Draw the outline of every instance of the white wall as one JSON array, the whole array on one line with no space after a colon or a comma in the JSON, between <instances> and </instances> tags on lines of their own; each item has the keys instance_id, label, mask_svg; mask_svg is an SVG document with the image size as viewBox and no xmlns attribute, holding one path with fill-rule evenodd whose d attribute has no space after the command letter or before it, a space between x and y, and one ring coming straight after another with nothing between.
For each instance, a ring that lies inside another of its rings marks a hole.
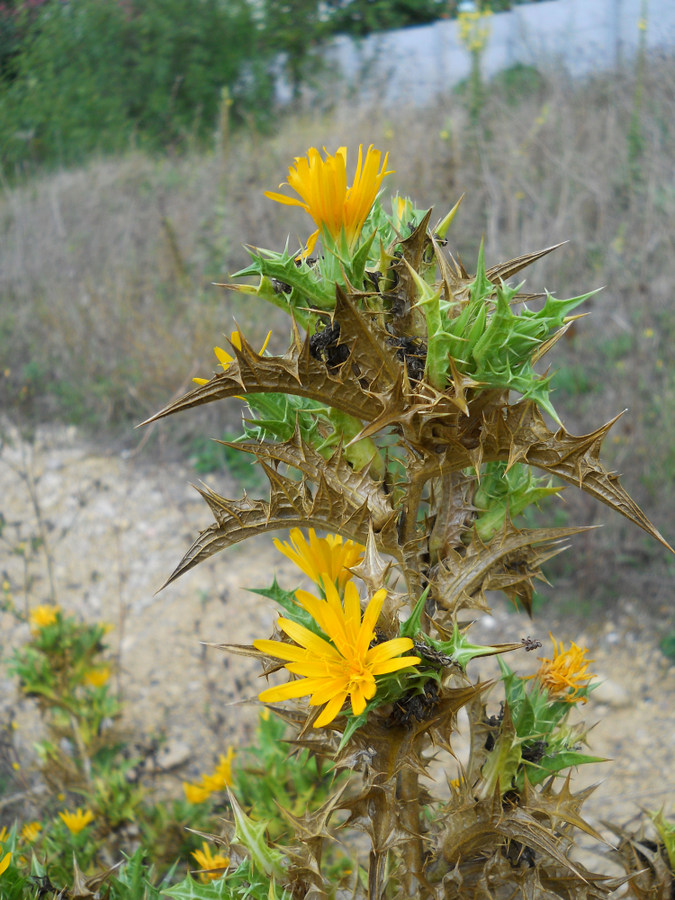
<instances>
[{"instance_id":1,"label":"white wall","mask_svg":"<svg viewBox=\"0 0 675 900\"><path fill-rule=\"evenodd\" d=\"M563 65L572 76L581 77L592 72L615 67L633 58L638 44L641 0L547 0L543 2L517 6L512 11L491 15L491 34L482 58L483 74L488 77L516 63L532 64L543 69L549 64ZM470 56L459 42L457 21L453 20L375 34L358 42L346 37L337 37L323 51L343 81L343 87L364 104L377 100L425 104L469 75ZM648 51L654 55L675 50L675 0L649 0L646 35ZM278 95L280 102L290 99L287 87L279 83Z\"/></svg>"}]
</instances>

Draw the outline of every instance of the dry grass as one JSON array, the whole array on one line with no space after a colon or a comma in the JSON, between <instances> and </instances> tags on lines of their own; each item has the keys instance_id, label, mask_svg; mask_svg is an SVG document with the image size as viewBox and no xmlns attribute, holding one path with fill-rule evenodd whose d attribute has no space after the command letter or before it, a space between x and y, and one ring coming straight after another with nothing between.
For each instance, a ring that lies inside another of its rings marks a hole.
<instances>
[{"instance_id":1,"label":"dry grass","mask_svg":"<svg viewBox=\"0 0 675 900\"><path fill-rule=\"evenodd\" d=\"M632 407L608 448L610 459L622 465L627 483L666 534L675 535L672 482L675 471L675 380L669 359L675 324L670 298L675 274L675 184L672 165L675 113L675 68L670 59L649 68L641 116L643 149L638 161L630 159L628 139L635 87L631 72L616 73L579 86L556 72L513 92L496 83L489 92L479 135L470 127L462 100L456 93L428 109L381 108L359 113L344 105L321 117L282 119L274 136L236 135L211 155L159 160L138 156L94 161L82 169L51 174L5 190L0 200L0 403L25 419L66 418L98 428L139 420L187 384L190 376L213 370L212 345L231 329L233 315L247 332L261 332L280 319L277 311L253 308L209 283L223 280L248 260L242 242L278 248L290 231L292 243L307 236L307 217L264 199L263 190L277 187L291 159L313 145L332 149L345 142L352 153L360 141L388 149L395 172L388 185L412 196L419 206L435 205L439 216L465 191L464 207L450 238L471 269L482 233L491 262L562 241L569 243L528 272L528 284L567 296L604 285L605 290L588 304L594 314L579 323L555 360L562 366L558 405L570 430L581 430L601 413L606 419L628 405ZM640 538L631 538L631 552L641 558Z\"/></svg>"}]
</instances>

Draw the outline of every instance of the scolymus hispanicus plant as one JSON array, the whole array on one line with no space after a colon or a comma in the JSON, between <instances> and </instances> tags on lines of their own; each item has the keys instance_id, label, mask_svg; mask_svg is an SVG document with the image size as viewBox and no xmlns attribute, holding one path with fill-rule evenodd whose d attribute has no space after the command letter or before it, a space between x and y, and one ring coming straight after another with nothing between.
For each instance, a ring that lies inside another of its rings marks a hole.
<instances>
[{"instance_id":1,"label":"scolymus hispanicus plant","mask_svg":"<svg viewBox=\"0 0 675 900\"><path fill-rule=\"evenodd\" d=\"M565 429L551 398L551 375L538 372L538 364L565 332L590 294L560 300L547 292L528 293L515 276L554 247L488 266L481 243L473 274L448 248L447 236L460 202L438 220L404 196L384 203L379 192L390 171L388 155L361 146L350 186L345 147L332 154L312 148L290 166L287 182L268 198L304 209L316 226L301 247L279 251L252 249L250 264L226 287L289 313L290 346L281 356L259 350L237 330L227 351L217 348L218 370L152 419L231 397L243 397L248 407L236 448L254 458L270 482L268 499L229 499L206 487L199 488L216 521L199 535L168 582L217 553L253 535L290 529L290 544L277 544L313 582L313 590L286 591L276 583L263 593L283 608L276 635L235 650L260 658L271 683L259 696L295 729L293 742L339 772L349 771L319 807L288 813L293 837L276 848L261 830L247 840L237 800L232 796L238 846L246 855L279 854L258 864L277 896L312 897L428 897L603 897L619 883L590 873L568 856L575 828L598 837L579 812L586 793L573 794L568 776L573 767L596 760L583 752L585 728L568 720L593 688L585 649L554 640L554 653L529 680L502 663L503 702L499 716L486 715L487 684L470 680L467 667L476 657L537 649L537 641L482 646L469 640L470 619L489 609L486 591L500 591L531 613L534 584L544 562L562 550L577 527L525 528L521 515L530 506L572 484L618 512L669 547L598 456L613 420L578 438ZM323 865L327 848L356 829L366 833L370 848L361 858L362 840L343 852L356 861L337 876ZM471 757L459 768L451 753L457 713L464 707L471 726ZM449 788L433 797L425 780L433 757L447 750Z\"/></svg>"}]
</instances>

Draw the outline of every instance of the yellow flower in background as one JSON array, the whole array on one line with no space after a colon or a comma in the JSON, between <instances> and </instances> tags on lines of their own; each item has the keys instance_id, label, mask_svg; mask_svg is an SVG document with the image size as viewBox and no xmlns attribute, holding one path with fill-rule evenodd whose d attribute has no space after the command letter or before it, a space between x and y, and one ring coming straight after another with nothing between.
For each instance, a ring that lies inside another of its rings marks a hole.
<instances>
[{"instance_id":1,"label":"yellow flower in background","mask_svg":"<svg viewBox=\"0 0 675 900\"><path fill-rule=\"evenodd\" d=\"M42 829L42 824L38 821L33 821L35 822L25 824L22 828L20 834L22 839L29 843L34 842Z\"/></svg>"},{"instance_id":2,"label":"yellow flower in background","mask_svg":"<svg viewBox=\"0 0 675 900\"><path fill-rule=\"evenodd\" d=\"M459 37L461 42L468 51L472 53L478 53L483 50L490 36L491 28L489 21L492 14L490 10L481 11L461 12L458 16L457 20L459 28Z\"/></svg>"},{"instance_id":3,"label":"yellow flower in background","mask_svg":"<svg viewBox=\"0 0 675 900\"><path fill-rule=\"evenodd\" d=\"M299 646L272 640L255 640L252 645L260 651L278 659L289 660L284 664L288 671L304 678L262 691L258 698L263 702L274 702L310 695L309 705L327 705L313 724L315 728L329 724L339 713L348 696L354 715L362 714L368 700L374 697L377 689L376 676L416 665L421 660L414 656L399 657L401 653L413 647L411 638L398 638L370 646L386 594L386 589L379 589L371 599L362 618L360 600L356 586L351 582L346 583L343 607L336 587L330 581L324 580L326 599L321 599L299 589L295 596L302 607L309 613L329 639L325 640L300 624L284 618L278 620L279 627Z\"/></svg>"},{"instance_id":4,"label":"yellow flower in background","mask_svg":"<svg viewBox=\"0 0 675 900\"><path fill-rule=\"evenodd\" d=\"M226 755L220 755L218 764L212 774L203 774L199 784L182 783L185 795L189 803L198 804L208 799L212 793L223 790L232 783L232 765L234 757L234 749L230 747Z\"/></svg>"},{"instance_id":5,"label":"yellow flower in background","mask_svg":"<svg viewBox=\"0 0 675 900\"><path fill-rule=\"evenodd\" d=\"M344 230L350 248L358 237L380 189L384 177L394 171L387 169L388 154L381 160L381 152L370 145L367 151L364 164L362 145L359 145L357 168L351 187L347 187L346 163L347 153L346 147L340 147L333 156L324 149L325 161L316 148L310 148L306 157L296 157L294 166L289 167L288 181L279 186L286 184L299 195L300 199L279 193L267 191L264 196L286 205L298 206L306 211L317 225L317 229L308 239L305 253L310 254L313 250L321 229L325 229L336 241Z\"/></svg>"},{"instance_id":6,"label":"yellow flower in background","mask_svg":"<svg viewBox=\"0 0 675 900\"><path fill-rule=\"evenodd\" d=\"M214 347L214 352L224 372L227 370L235 357L220 347ZM230 338L231 343L239 350L241 350L241 337L239 331L236 330L231 333ZM262 354L266 348L271 336L271 329L267 335L259 354ZM199 385L207 384L209 379L194 377L193 382Z\"/></svg>"},{"instance_id":7,"label":"yellow flower in background","mask_svg":"<svg viewBox=\"0 0 675 900\"><path fill-rule=\"evenodd\" d=\"M6 827L4 825L0 830L0 844L3 844L7 839L9 834Z\"/></svg>"},{"instance_id":8,"label":"yellow flower in background","mask_svg":"<svg viewBox=\"0 0 675 900\"><path fill-rule=\"evenodd\" d=\"M223 876L230 862L229 858L221 855L217 853L213 854L206 841L203 841L201 850L192 851L192 855L202 870L219 870L217 871L207 871L200 873L200 879L204 884L211 880L215 880Z\"/></svg>"},{"instance_id":9,"label":"yellow flower in background","mask_svg":"<svg viewBox=\"0 0 675 900\"><path fill-rule=\"evenodd\" d=\"M110 677L110 668L107 666L97 669L92 669L85 672L83 676L85 683L93 687L100 687L106 684Z\"/></svg>"},{"instance_id":10,"label":"yellow flower in background","mask_svg":"<svg viewBox=\"0 0 675 900\"><path fill-rule=\"evenodd\" d=\"M58 814L70 832L75 835L81 832L87 825L93 821L94 817L92 810L85 810L78 808L74 814L66 811L60 812Z\"/></svg>"},{"instance_id":11,"label":"yellow flower in background","mask_svg":"<svg viewBox=\"0 0 675 900\"><path fill-rule=\"evenodd\" d=\"M585 703L588 698L576 695L595 676L588 672L588 666L592 661L585 658L588 648L580 648L573 641L568 650L563 650L563 642L557 643L553 636L549 633L554 649L553 659L540 658L542 664L534 676L552 697L557 697L571 703L581 701Z\"/></svg>"},{"instance_id":12,"label":"yellow flower in background","mask_svg":"<svg viewBox=\"0 0 675 900\"><path fill-rule=\"evenodd\" d=\"M228 750L227 756L221 755L217 767L211 775L203 775L201 784L212 792L223 790L232 783L232 764L234 756L234 750L231 746Z\"/></svg>"},{"instance_id":13,"label":"yellow flower in background","mask_svg":"<svg viewBox=\"0 0 675 900\"><path fill-rule=\"evenodd\" d=\"M9 865L11 861L11 852L8 852L0 861L0 876L5 872Z\"/></svg>"},{"instance_id":14,"label":"yellow flower in background","mask_svg":"<svg viewBox=\"0 0 675 900\"><path fill-rule=\"evenodd\" d=\"M186 798L189 803L196 805L204 802L211 796L211 790L203 785L183 782L183 787Z\"/></svg>"},{"instance_id":15,"label":"yellow flower in background","mask_svg":"<svg viewBox=\"0 0 675 900\"><path fill-rule=\"evenodd\" d=\"M322 585L322 576L326 575L331 582L337 581L341 591L352 576L348 569L359 564L365 550L364 546L352 540L344 542L341 535L330 534L323 538L317 537L314 529L309 528L309 542L299 528L292 528L289 534L291 544L274 539L274 546L297 566L313 581L320 586Z\"/></svg>"},{"instance_id":16,"label":"yellow flower in background","mask_svg":"<svg viewBox=\"0 0 675 900\"><path fill-rule=\"evenodd\" d=\"M46 604L35 607L30 613L29 618L30 629L35 632L42 628L55 623L58 615L61 611L60 606Z\"/></svg>"}]
</instances>

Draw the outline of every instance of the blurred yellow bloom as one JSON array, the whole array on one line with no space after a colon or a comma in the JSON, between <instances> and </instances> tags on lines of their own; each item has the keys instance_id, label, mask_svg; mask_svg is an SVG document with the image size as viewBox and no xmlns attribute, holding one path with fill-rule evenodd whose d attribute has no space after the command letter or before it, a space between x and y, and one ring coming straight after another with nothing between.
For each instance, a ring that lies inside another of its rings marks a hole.
<instances>
[{"instance_id":1,"label":"blurred yellow bloom","mask_svg":"<svg viewBox=\"0 0 675 900\"><path fill-rule=\"evenodd\" d=\"M42 828L41 822L35 821L34 822L25 824L22 828L20 833L23 840L31 844L37 837Z\"/></svg>"},{"instance_id":2,"label":"blurred yellow bloom","mask_svg":"<svg viewBox=\"0 0 675 900\"><path fill-rule=\"evenodd\" d=\"M58 814L70 832L75 835L81 832L87 825L93 821L94 817L92 810L85 810L78 808L75 813L63 811Z\"/></svg>"},{"instance_id":3,"label":"blurred yellow bloom","mask_svg":"<svg viewBox=\"0 0 675 900\"><path fill-rule=\"evenodd\" d=\"M0 844L4 843L7 839L8 837L8 833L7 829L4 825L0 830Z\"/></svg>"},{"instance_id":4,"label":"blurred yellow bloom","mask_svg":"<svg viewBox=\"0 0 675 900\"><path fill-rule=\"evenodd\" d=\"M110 676L110 668L106 666L102 668L89 670L84 673L84 679L85 683L93 687L100 687L106 684Z\"/></svg>"},{"instance_id":5,"label":"blurred yellow bloom","mask_svg":"<svg viewBox=\"0 0 675 900\"><path fill-rule=\"evenodd\" d=\"M212 853L206 841L203 841L201 850L192 851L192 855L202 870L218 870L216 871L205 871L200 873L200 879L204 884L211 880L215 880L223 876L230 862L229 858L216 853Z\"/></svg>"},{"instance_id":6,"label":"blurred yellow bloom","mask_svg":"<svg viewBox=\"0 0 675 900\"><path fill-rule=\"evenodd\" d=\"M304 572L313 581L321 587L323 574L333 582L337 579L340 591L352 577L348 569L359 564L365 550L364 546L352 540L344 542L341 535L330 534L323 538L318 538L313 528L309 530L309 541L307 541L299 528L292 528L289 534L291 545L275 538L274 546Z\"/></svg>"},{"instance_id":7,"label":"blurred yellow bloom","mask_svg":"<svg viewBox=\"0 0 675 900\"><path fill-rule=\"evenodd\" d=\"M587 697L577 696L579 691L595 676L588 672L588 666L593 660L586 660L587 648L580 648L573 641L569 649L564 651L562 640L559 645L549 632L554 651L553 659L541 658L541 665L534 677L538 680L542 687L546 688L551 696L572 703L580 701L587 702Z\"/></svg>"},{"instance_id":8,"label":"blurred yellow bloom","mask_svg":"<svg viewBox=\"0 0 675 900\"><path fill-rule=\"evenodd\" d=\"M0 876L5 872L9 865L11 861L11 852L8 852L0 861Z\"/></svg>"},{"instance_id":9,"label":"blurred yellow bloom","mask_svg":"<svg viewBox=\"0 0 675 900\"><path fill-rule=\"evenodd\" d=\"M212 793L223 790L232 783L232 764L234 756L234 750L231 746L226 755L219 756L219 762L213 773L202 775L201 782L197 784L182 782L187 801L194 804L203 803Z\"/></svg>"},{"instance_id":10,"label":"blurred yellow bloom","mask_svg":"<svg viewBox=\"0 0 675 900\"><path fill-rule=\"evenodd\" d=\"M324 161L316 148L310 148L306 157L295 157L295 164L289 167L288 181L279 186L286 184L299 195L300 199L279 193L267 191L264 196L286 205L299 206L309 214L317 226L317 230L308 238L305 254L310 254L313 250L321 229L325 229L336 241L344 230L350 248L358 237L380 189L384 177L394 170L387 170L388 153L381 164L381 152L370 146L367 151L364 164L362 144L360 145L356 170L352 186L347 188L346 164L347 152L346 147L340 147L333 157L324 149L326 157Z\"/></svg>"},{"instance_id":11,"label":"blurred yellow bloom","mask_svg":"<svg viewBox=\"0 0 675 900\"><path fill-rule=\"evenodd\" d=\"M235 357L220 347L214 347L214 352L224 372L227 370ZM231 333L230 338L231 343L239 350L242 348L240 332L236 330ZM267 335L259 353L260 355L265 351L271 336L271 329ZM209 379L194 377L193 382L199 385L207 384Z\"/></svg>"},{"instance_id":12,"label":"blurred yellow bloom","mask_svg":"<svg viewBox=\"0 0 675 900\"><path fill-rule=\"evenodd\" d=\"M203 775L201 784L212 792L223 790L232 783L232 764L234 756L234 749L229 747L227 756L220 755L218 765L211 775Z\"/></svg>"},{"instance_id":13,"label":"blurred yellow bloom","mask_svg":"<svg viewBox=\"0 0 675 900\"><path fill-rule=\"evenodd\" d=\"M489 21L491 14L490 10L482 11L462 12L458 15L459 37L461 42L470 53L478 53L483 50L490 36L491 28Z\"/></svg>"},{"instance_id":14,"label":"blurred yellow bloom","mask_svg":"<svg viewBox=\"0 0 675 900\"><path fill-rule=\"evenodd\" d=\"M29 620L30 627L34 632L42 628L55 623L61 610L60 606L56 605L50 605L46 604L35 607L30 613Z\"/></svg>"},{"instance_id":15,"label":"blurred yellow bloom","mask_svg":"<svg viewBox=\"0 0 675 900\"><path fill-rule=\"evenodd\" d=\"M206 801L211 795L211 791L209 788L199 784L194 784L183 782L183 787L186 798L189 803L197 805L198 804Z\"/></svg>"},{"instance_id":16,"label":"blurred yellow bloom","mask_svg":"<svg viewBox=\"0 0 675 900\"><path fill-rule=\"evenodd\" d=\"M414 647L411 638L399 638L372 645L375 627L387 592L382 588L373 595L362 618L360 600L356 586L351 581L346 584L343 606L336 588L330 581L324 580L325 600L301 590L295 595L301 606L309 613L329 639L325 640L300 624L284 618L278 619L278 625L296 644L270 640L254 640L253 647L277 659L288 660L285 664L288 671L304 677L264 691L258 697L263 702L273 702L310 695L309 705L327 705L313 724L315 728L329 724L339 713L348 696L354 715L360 715L377 691L376 676L417 665L421 658L414 656L398 657L401 653Z\"/></svg>"}]
</instances>

